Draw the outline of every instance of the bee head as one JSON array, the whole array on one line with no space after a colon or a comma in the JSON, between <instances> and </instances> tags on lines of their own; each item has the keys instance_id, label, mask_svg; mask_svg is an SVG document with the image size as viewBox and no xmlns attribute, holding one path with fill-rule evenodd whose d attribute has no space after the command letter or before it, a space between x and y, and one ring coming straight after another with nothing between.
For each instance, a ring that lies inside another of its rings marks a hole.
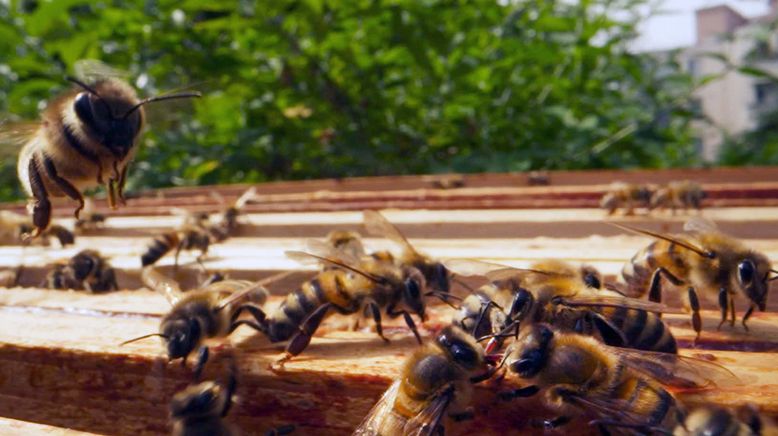
<instances>
[{"instance_id":1,"label":"bee head","mask_svg":"<svg viewBox=\"0 0 778 436\"><path fill-rule=\"evenodd\" d=\"M430 287L433 290L448 293L450 290L450 275L448 269L440 262L433 262L428 266L429 274L425 274Z\"/></svg>"},{"instance_id":2,"label":"bee head","mask_svg":"<svg viewBox=\"0 0 778 436\"><path fill-rule=\"evenodd\" d=\"M85 250L78 253L70 260L69 265L72 269L77 280L84 280L95 268L97 264L97 258L96 253L89 250Z\"/></svg>"},{"instance_id":3,"label":"bee head","mask_svg":"<svg viewBox=\"0 0 778 436\"><path fill-rule=\"evenodd\" d=\"M581 268L582 277L584 282L587 287L595 289L601 289L602 285L601 275L597 269L589 265L583 265Z\"/></svg>"},{"instance_id":4,"label":"bee head","mask_svg":"<svg viewBox=\"0 0 778 436\"><path fill-rule=\"evenodd\" d=\"M165 339L167 349L168 357L171 360L178 358L185 358L195 347L198 343L201 335L201 330L199 322L194 318L188 321L181 319L176 319L165 322L162 327L162 335Z\"/></svg>"},{"instance_id":5,"label":"bee head","mask_svg":"<svg viewBox=\"0 0 778 436\"><path fill-rule=\"evenodd\" d=\"M745 258L740 261L737 265L736 277L734 281L738 289L755 305L762 311L766 311L766 302L769 285L768 277L770 272L770 264L768 260L764 255L752 252Z\"/></svg>"},{"instance_id":6,"label":"bee head","mask_svg":"<svg viewBox=\"0 0 778 436\"><path fill-rule=\"evenodd\" d=\"M548 358L550 345L553 338L553 332L546 324L533 324L524 331L515 343L513 353L517 354L516 358L513 358L509 365L510 370L516 373L523 378L531 378L538 374L545 365Z\"/></svg>"},{"instance_id":7,"label":"bee head","mask_svg":"<svg viewBox=\"0 0 778 436\"><path fill-rule=\"evenodd\" d=\"M454 326L446 326L436 338L437 343L457 365L469 370L475 369L482 365L484 361L482 352L479 345L472 338L459 328Z\"/></svg>"},{"instance_id":8,"label":"bee head","mask_svg":"<svg viewBox=\"0 0 778 436\"><path fill-rule=\"evenodd\" d=\"M519 287L513 293L514 297L512 301L510 309L507 314L510 318L512 320L520 321L530 308L534 300L534 296L526 289Z\"/></svg>"},{"instance_id":9,"label":"bee head","mask_svg":"<svg viewBox=\"0 0 778 436\"><path fill-rule=\"evenodd\" d=\"M211 381L206 381L187 388L175 394L171 400L170 409L173 418L191 418L212 416L220 414L224 407L224 404L227 400L225 390L218 384Z\"/></svg>"}]
</instances>

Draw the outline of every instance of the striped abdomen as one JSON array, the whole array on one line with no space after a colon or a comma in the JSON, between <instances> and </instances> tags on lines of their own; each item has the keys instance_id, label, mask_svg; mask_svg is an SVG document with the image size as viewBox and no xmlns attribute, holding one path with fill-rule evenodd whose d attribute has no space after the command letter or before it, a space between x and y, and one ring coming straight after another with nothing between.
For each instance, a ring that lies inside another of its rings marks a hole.
<instances>
[{"instance_id":1,"label":"striped abdomen","mask_svg":"<svg viewBox=\"0 0 778 436\"><path fill-rule=\"evenodd\" d=\"M168 232L163 234L156 236L152 242L148 247L147 251L141 256L142 266L147 266L155 263L166 254L172 250L180 241L176 232Z\"/></svg>"},{"instance_id":2,"label":"striped abdomen","mask_svg":"<svg viewBox=\"0 0 778 436\"><path fill-rule=\"evenodd\" d=\"M304 283L296 290L288 294L285 299L271 315L269 318L267 336L273 342L283 341L290 339L299 329L304 320L320 306L328 302L319 275L311 280Z\"/></svg>"},{"instance_id":3,"label":"striped abdomen","mask_svg":"<svg viewBox=\"0 0 778 436\"><path fill-rule=\"evenodd\" d=\"M625 401L625 407L633 414L643 417L642 423L651 427L673 428L677 422L678 410L673 396L660 386L638 377L629 376L614 388L613 397ZM619 413L616 409L614 413Z\"/></svg>"},{"instance_id":4,"label":"striped abdomen","mask_svg":"<svg viewBox=\"0 0 778 436\"><path fill-rule=\"evenodd\" d=\"M680 279L686 277L688 267L680 250L684 250L673 243L663 240L656 240L636 253L623 267L620 279L627 288L622 290L628 297L640 297L648 293L652 276L659 267L663 267Z\"/></svg>"},{"instance_id":5,"label":"striped abdomen","mask_svg":"<svg viewBox=\"0 0 778 436\"><path fill-rule=\"evenodd\" d=\"M674 337L669 329L655 313L642 310L623 307L602 307L597 309L598 313L621 332L625 339L624 347L641 350L671 353L677 353L677 345Z\"/></svg>"}]
</instances>

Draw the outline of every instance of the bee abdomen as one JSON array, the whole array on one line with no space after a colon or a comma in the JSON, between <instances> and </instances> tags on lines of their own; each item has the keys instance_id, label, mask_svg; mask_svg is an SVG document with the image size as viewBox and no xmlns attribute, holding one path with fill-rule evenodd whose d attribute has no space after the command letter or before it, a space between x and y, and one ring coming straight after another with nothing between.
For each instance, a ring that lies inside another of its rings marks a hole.
<instances>
[{"instance_id":1,"label":"bee abdomen","mask_svg":"<svg viewBox=\"0 0 778 436\"><path fill-rule=\"evenodd\" d=\"M671 332L656 314L642 310L622 307L606 307L601 309L601 314L615 327L623 333L625 340L624 346L630 348L641 350L673 353L677 353L677 344Z\"/></svg>"},{"instance_id":2,"label":"bee abdomen","mask_svg":"<svg viewBox=\"0 0 778 436\"><path fill-rule=\"evenodd\" d=\"M142 266L147 266L155 263L165 255L172 250L174 246L178 244L178 235L174 232L169 232L155 237L145 253L141 256Z\"/></svg>"},{"instance_id":3,"label":"bee abdomen","mask_svg":"<svg viewBox=\"0 0 778 436\"><path fill-rule=\"evenodd\" d=\"M285 299L270 318L270 325L268 333L270 340L274 342L287 340L296 332L305 319L319 307L326 302L320 282L316 277L308 282L304 283L300 288L288 294Z\"/></svg>"}]
</instances>

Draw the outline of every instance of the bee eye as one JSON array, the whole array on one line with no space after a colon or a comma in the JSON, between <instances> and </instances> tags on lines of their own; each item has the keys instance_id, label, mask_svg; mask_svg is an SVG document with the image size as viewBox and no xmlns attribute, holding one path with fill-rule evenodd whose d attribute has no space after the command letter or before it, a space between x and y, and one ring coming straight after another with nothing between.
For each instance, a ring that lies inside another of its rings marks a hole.
<instances>
[{"instance_id":1,"label":"bee eye","mask_svg":"<svg viewBox=\"0 0 778 436\"><path fill-rule=\"evenodd\" d=\"M456 342L451 345L450 350L454 360L461 363L465 363L469 364L476 361L477 359L476 353L469 347L464 344Z\"/></svg>"},{"instance_id":2,"label":"bee eye","mask_svg":"<svg viewBox=\"0 0 778 436\"><path fill-rule=\"evenodd\" d=\"M601 287L601 283L599 278L596 274L589 272L587 273L586 273L584 277L584 281L587 287L588 287L596 289L600 289Z\"/></svg>"},{"instance_id":3,"label":"bee eye","mask_svg":"<svg viewBox=\"0 0 778 436\"><path fill-rule=\"evenodd\" d=\"M738 269L739 278L742 283L748 283L752 281L754 277L755 271L756 269L754 263L750 260L745 260L739 264Z\"/></svg>"},{"instance_id":4,"label":"bee eye","mask_svg":"<svg viewBox=\"0 0 778 436\"><path fill-rule=\"evenodd\" d=\"M414 279L410 279L405 282L406 292L408 296L411 300L416 300L420 298L420 290L419 285Z\"/></svg>"}]
</instances>

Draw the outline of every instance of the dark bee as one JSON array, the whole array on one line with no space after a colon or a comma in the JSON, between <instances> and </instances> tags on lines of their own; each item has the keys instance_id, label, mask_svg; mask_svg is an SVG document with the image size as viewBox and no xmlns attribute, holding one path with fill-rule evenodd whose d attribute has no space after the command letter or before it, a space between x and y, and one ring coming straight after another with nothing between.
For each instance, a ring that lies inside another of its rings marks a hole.
<instances>
[{"instance_id":1,"label":"dark bee","mask_svg":"<svg viewBox=\"0 0 778 436\"><path fill-rule=\"evenodd\" d=\"M199 250L200 254L197 258L198 263L202 264L202 260L207 253L211 242L211 236L206 229L200 226L189 225L185 225L177 230L163 233L155 237L149 245L147 249L141 256L141 263L144 267L155 263L169 252L175 249L175 261L174 266L177 270L179 256L182 250Z\"/></svg>"},{"instance_id":2,"label":"dark bee","mask_svg":"<svg viewBox=\"0 0 778 436\"><path fill-rule=\"evenodd\" d=\"M94 250L84 250L73 256L66 264L56 264L48 274L42 286L51 289L64 289L85 290L95 293L110 291L119 289L114 270L106 259Z\"/></svg>"}]
</instances>

